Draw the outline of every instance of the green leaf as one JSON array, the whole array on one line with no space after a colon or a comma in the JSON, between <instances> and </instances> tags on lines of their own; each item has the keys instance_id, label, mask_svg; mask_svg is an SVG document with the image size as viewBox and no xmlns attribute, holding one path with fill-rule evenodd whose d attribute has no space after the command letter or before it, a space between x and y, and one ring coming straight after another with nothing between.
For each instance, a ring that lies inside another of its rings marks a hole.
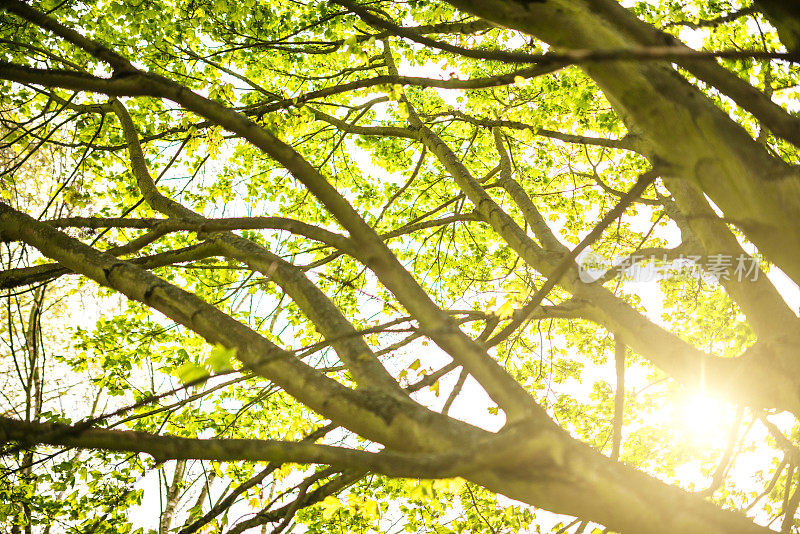
<instances>
[{"instance_id":1,"label":"green leaf","mask_svg":"<svg viewBox=\"0 0 800 534\"><path fill-rule=\"evenodd\" d=\"M215 373L217 373L233 369L232 362L236 355L237 351L237 347L227 348L220 344L216 344L210 352L206 360L206 365L209 370Z\"/></svg>"},{"instance_id":2,"label":"green leaf","mask_svg":"<svg viewBox=\"0 0 800 534\"><path fill-rule=\"evenodd\" d=\"M514 312L514 308L511 301L507 300L496 310L495 314L501 319L506 319L511 318Z\"/></svg>"},{"instance_id":3,"label":"green leaf","mask_svg":"<svg viewBox=\"0 0 800 534\"><path fill-rule=\"evenodd\" d=\"M176 375L182 383L186 384L202 378L209 375L205 367L192 362L188 362L181 365L175 372Z\"/></svg>"},{"instance_id":4,"label":"green leaf","mask_svg":"<svg viewBox=\"0 0 800 534\"><path fill-rule=\"evenodd\" d=\"M325 520L330 520L343 506L339 499L333 496L328 496L321 502L322 510L322 515Z\"/></svg>"}]
</instances>

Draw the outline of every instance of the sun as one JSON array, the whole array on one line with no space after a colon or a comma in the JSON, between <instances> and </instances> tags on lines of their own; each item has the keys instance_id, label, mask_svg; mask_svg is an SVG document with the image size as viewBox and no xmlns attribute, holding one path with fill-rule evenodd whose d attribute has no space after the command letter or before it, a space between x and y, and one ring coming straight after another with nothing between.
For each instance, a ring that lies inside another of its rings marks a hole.
<instances>
[{"instance_id":1,"label":"sun","mask_svg":"<svg viewBox=\"0 0 800 534\"><path fill-rule=\"evenodd\" d=\"M725 441L728 428L730 423L729 408L725 403L701 393L687 395L679 400L677 412L677 422L686 433L691 441L698 446L707 447L722 446Z\"/></svg>"}]
</instances>

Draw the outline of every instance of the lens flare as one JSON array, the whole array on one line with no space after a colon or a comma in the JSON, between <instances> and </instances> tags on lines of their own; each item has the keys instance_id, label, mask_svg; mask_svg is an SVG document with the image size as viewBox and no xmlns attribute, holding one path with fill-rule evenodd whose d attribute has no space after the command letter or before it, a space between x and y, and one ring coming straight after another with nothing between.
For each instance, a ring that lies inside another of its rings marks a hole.
<instances>
[{"instance_id":1,"label":"lens flare","mask_svg":"<svg viewBox=\"0 0 800 534\"><path fill-rule=\"evenodd\" d=\"M693 441L698 445L706 446L719 445L724 442L726 433L726 406L722 403L701 393L689 396L681 402L679 413L680 423Z\"/></svg>"}]
</instances>

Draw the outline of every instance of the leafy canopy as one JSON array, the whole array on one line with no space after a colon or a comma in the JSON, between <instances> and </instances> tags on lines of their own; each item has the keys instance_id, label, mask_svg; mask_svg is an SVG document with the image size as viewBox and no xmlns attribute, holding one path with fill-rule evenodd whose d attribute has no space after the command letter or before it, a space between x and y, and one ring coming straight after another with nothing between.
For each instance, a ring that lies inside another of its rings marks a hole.
<instances>
[{"instance_id":1,"label":"leafy canopy","mask_svg":"<svg viewBox=\"0 0 800 534\"><path fill-rule=\"evenodd\" d=\"M0 523L10 532L239 532L262 527L275 532L755 532L776 524L793 533L800 494L797 417L800 413L796 309L785 304L800 267L796 251L797 133L797 13L779 2L659 1L620 5L615 1L358 2L100 0L96 2L0 1L0 203L1 273ZM678 47L681 39L711 55Z\"/></svg>"}]
</instances>

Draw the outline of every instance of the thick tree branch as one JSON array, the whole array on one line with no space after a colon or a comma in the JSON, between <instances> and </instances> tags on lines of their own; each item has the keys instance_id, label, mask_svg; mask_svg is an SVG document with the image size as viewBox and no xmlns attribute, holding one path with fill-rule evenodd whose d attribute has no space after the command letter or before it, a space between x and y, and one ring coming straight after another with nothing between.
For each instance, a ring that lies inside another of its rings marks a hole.
<instances>
[{"instance_id":1,"label":"thick tree branch","mask_svg":"<svg viewBox=\"0 0 800 534\"><path fill-rule=\"evenodd\" d=\"M800 63L800 54L792 52L769 52L761 50L747 50L697 51L687 48L658 46L634 49L600 50L573 50L540 54L534 54L523 52L511 52L499 49L487 50L469 49L426 37L374 14L367 7L350 0L330 0L347 8L358 15L362 20L375 27L387 30L396 35L411 40L420 44L474 59L490 60L513 64L535 64L556 69L572 64L615 61L656 61L660 60L728 58L733 59L751 58L758 59L776 59ZM457 6L460 2L451 2Z\"/></svg>"},{"instance_id":2,"label":"thick tree branch","mask_svg":"<svg viewBox=\"0 0 800 534\"><path fill-rule=\"evenodd\" d=\"M678 208L687 216L687 221L694 234L700 240L707 255L723 254L728 255L735 261L739 259L749 259L754 271L746 276L738 276L733 272L719 280L727 292L741 307L759 337L769 337L783 334L797 330L798 318L789 308L777 290L762 271L757 260L746 253L734 235L724 222L716 214L701 193L690 183L679 179L666 181Z\"/></svg>"},{"instance_id":3,"label":"thick tree branch","mask_svg":"<svg viewBox=\"0 0 800 534\"><path fill-rule=\"evenodd\" d=\"M355 333L355 329L334 304L297 268L253 242L230 233L224 233L218 237L219 246L226 254L239 260L268 277L273 277L290 295L299 306L320 329L324 335L332 337L344 333ZM131 118L126 109L120 102L114 102L114 108L120 120L128 145L132 169L142 195L151 207L171 217L182 218L201 224L206 222L205 218L161 194L158 189L146 166L138 136ZM402 390L387 371L377 360L361 336L352 336L332 344L354 374L362 386L382 386L389 394L401 394ZM350 250L349 240L341 238L337 240Z\"/></svg>"},{"instance_id":4,"label":"thick tree branch","mask_svg":"<svg viewBox=\"0 0 800 534\"><path fill-rule=\"evenodd\" d=\"M45 444L68 447L99 449L117 452L145 453L160 462L172 459L182 460L193 459L225 462L238 460L251 461L266 461L278 463L325 464L344 469L367 470L392 476L407 477L452 477L468 470L473 458L462 454L406 454L387 452L375 453L307 442L292 442L269 440L220 438L198 439L120 430L88 429L76 430L67 425L51 423L31 423L0 416L0 443L18 442L24 445Z\"/></svg>"},{"instance_id":5,"label":"thick tree branch","mask_svg":"<svg viewBox=\"0 0 800 534\"><path fill-rule=\"evenodd\" d=\"M145 269L153 269L190 261L194 261L211 257L219 254L217 243L209 242L204 242L196 245L143 257L127 260ZM8 289L50 280L72 272L69 268L53 263L0 271L0 289Z\"/></svg>"},{"instance_id":6,"label":"thick tree branch","mask_svg":"<svg viewBox=\"0 0 800 534\"><path fill-rule=\"evenodd\" d=\"M272 380L313 409L318 410L342 426L381 442L407 448L413 445L403 427L420 425L418 417L440 419L439 415L425 410L414 403L373 391L368 394L351 390L296 359L293 354L284 351L250 329L197 297L178 288L128 262L100 252L0 203L0 236L24 241L65 266L149 306L201 335L209 342L237 348L237 358L256 373ZM450 429L459 434L466 430L465 426L443 418L440 430ZM426 446L434 445L426 438Z\"/></svg>"}]
</instances>

